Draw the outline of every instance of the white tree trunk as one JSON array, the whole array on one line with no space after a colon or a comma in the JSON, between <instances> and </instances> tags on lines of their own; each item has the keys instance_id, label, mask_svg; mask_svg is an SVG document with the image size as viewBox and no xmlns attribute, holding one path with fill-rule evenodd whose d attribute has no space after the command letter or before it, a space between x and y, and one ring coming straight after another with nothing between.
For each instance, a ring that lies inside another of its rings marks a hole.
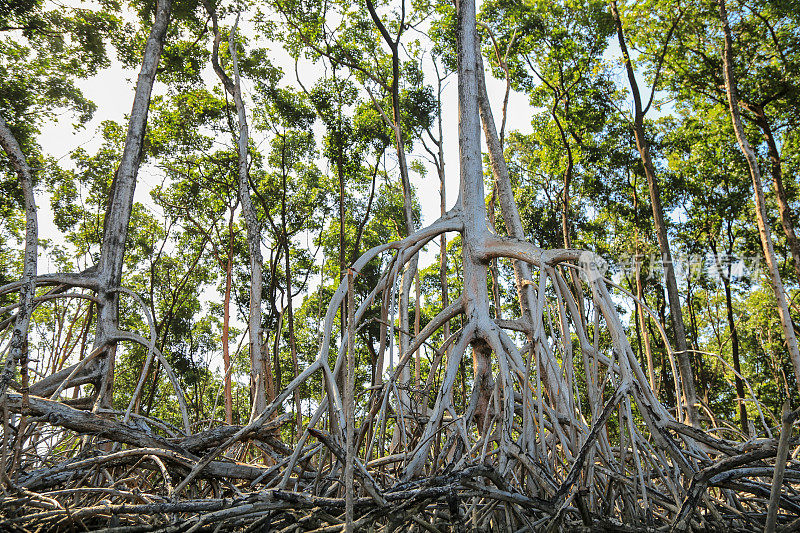
<instances>
[{"instance_id":1,"label":"white tree trunk","mask_svg":"<svg viewBox=\"0 0 800 533\"><path fill-rule=\"evenodd\" d=\"M119 321L118 313L119 293L115 291L121 284L126 241L137 177L141 159L151 94L171 12L172 0L160 0L157 5L154 24L148 37L139 74L122 157L111 187L109 203L106 212L100 262L97 275L99 284L98 297L101 303L98 312L95 341L96 347L106 344L109 338L117 329ZM97 401L98 407L112 408L115 348L115 343L110 343L104 361L103 379Z\"/></svg>"},{"instance_id":2,"label":"white tree trunk","mask_svg":"<svg viewBox=\"0 0 800 533\"><path fill-rule=\"evenodd\" d=\"M263 348L262 333L261 308L263 281L263 260L261 252L261 225L250 197L248 150L249 135L245 108L242 98L238 61L235 43L236 23L229 37L229 49L232 60L234 76L233 83L233 94L237 111L239 127L239 135L237 140L238 157L239 196L245 221L250 262L249 334L251 367L251 383L253 398L253 411L250 418L254 418L266 408L267 402L274 397L272 378L268 355Z\"/></svg>"},{"instance_id":3,"label":"white tree trunk","mask_svg":"<svg viewBox=\"0 0 800 533\"><path fill-rule=\"evenodd\" d=\"M514 196L503 151L497 131L486 89L482 58L476 53L480 112L493 176L496 182L501 212L509 235L518 239L525 240L524 230ZM534 337L534 320L532 311L536 306L536 295L531 283L532 273L530 265L523 261L514 260L513 265L516 285L522 312L521 317L526 327L529 343ZM567 386L558 370L549 361L543 361L543 379L546 387L553 396L559 409L567 409L568 401L566 394Z\"/></svg>"},{"instance_id":4,"label":"white tree trunk","mask_svg":"<svg viewBox=\"0 0 800 533\"><path fill-rule=\"evenodd\" d=\"M746 136L739 111L738 91L734 75L732 59L733 49L732 39L724 0L718 0L720 16L723 27L725 39L723 51L723 72L731 117L737 140L744 155L750 172L754 190L754 196L759 234L770 277L770 281L776 298L780 319L787 345L788 352L793 365L797 387L800 391L800 353L779 270L767 217L764 193L757 158Z\"/></svg>"},{"instance_id":5,"label":"white tree trunk","mask_svg":"<svg viewBox=\"0 0 800 533\"><path fill-rule=\"evenodd\" d=\"M38 242L38 227L37 214L33 189L33 175L20 146L2 115L0 115L0 144L8 157L19 178L24 197L26 221L24 258L23 263L22 282L19 292L19 307L15 317L9 353L0 378L0 397L4 394L9 383L14 378L14 367L18 361L21 367L23 383L23 406L27 401L27 360L28 340L27 335L36 289Z\"/></svg>"}]
</instances>

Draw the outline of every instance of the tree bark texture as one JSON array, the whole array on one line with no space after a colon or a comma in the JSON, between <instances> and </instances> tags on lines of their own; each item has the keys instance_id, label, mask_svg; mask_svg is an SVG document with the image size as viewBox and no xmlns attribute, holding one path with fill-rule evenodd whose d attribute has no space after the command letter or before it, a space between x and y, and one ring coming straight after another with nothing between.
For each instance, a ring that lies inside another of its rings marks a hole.
<instances>
[{"instance_id":1,"label":"tree bark texture","mask_svg":"<svg viewBox=\"0 0 800 533\"><path fill-rule=\"evenodd\" d=\"M661 254L671 318L677 350L677 356L683 395L685 399L686 419L694 426L699 425L695 384L686 338L685 327L674 267L661 200L660 186L651 157L649 144L644 129L644 112L638 85L628 51L621 20L615 0L610 0L611 12L615 22L618 40L623 56L634 103L634 119L633 128L637 149L641 157L649 188L654 224Z\"/></svg>"},{"instance_id":2,"label":"tree bark texture","mask_svg":"<svg viewBox=\"0 0 800 533\"><path fill-rule=\"evenodd\" d=\"M250 196L248 145L249 137L245 106L242 97L235 38L236 30L235 25L229 37L229 49L232 60L234 76L234 98L238 117L239 133L237 141L238 157L239 199L241 203L247 232L247 238L250 263L250 291L248 320L251 369L251 388L253 407L252 417L254 418L266 408L268 402L274 398L275 394L268 353L263 344L263 338L261 308L263 284L263 259L261 251L261 225Z\"/></svg>"},{"instance_id":3,"label":"tree bark texture","mask_svg":"<svg viewBox=\"0 0 800 533\"><path fill-rule=\"evenodd\" d=\"M151 94L172 9L172 0L159 0L156 7L155 20L146 44L130 116L122 157L111 187L109 201L105 217L100 262L97 272L99 305L95 339L95 347L108 343L108 338L118 327L119 294L115 289L121 286L126 241L137 177L141 160ZM113 395L115 346L112 342L108 348L104 363L103 380L98 398L98 405L103 408L111 408Z\"/></svg>"},{"instance_id":4,"label":"tree bark texture","mask_svg":"<svg viewBox=\"0 0 800 533\"><path fill-rule=\"evenodd\" d=\"M774 249L770 228L769 228L761 176L756 155L747 138L739 111L738 92L733 70L733 43L725 4L725 0L718 0L719 13L724 33L723 64L723 72L730 113L737 141L746 160L754 188L754 200L760 239L766 262L772 287L776 298L778 310L789 356L793 366L798 390L800 390L800 352L781 277Z\"/></svg>"},{"instance_id":5,"label":"tree bark texture","mask_svg":"<svg viewBox=\"0 0 800 533\"><path fill-rule=\"evenodd\" d=\"M780 221L793 259L795 272L800 282L800 244L794 228L794 224L783 181L782 163L780 153L768 118L763 106L754 106L753 110L756 119L756 123L762 131L763 137L767 145L770 162L770 170L777 201Z\"/></svg>"}]
</instances>

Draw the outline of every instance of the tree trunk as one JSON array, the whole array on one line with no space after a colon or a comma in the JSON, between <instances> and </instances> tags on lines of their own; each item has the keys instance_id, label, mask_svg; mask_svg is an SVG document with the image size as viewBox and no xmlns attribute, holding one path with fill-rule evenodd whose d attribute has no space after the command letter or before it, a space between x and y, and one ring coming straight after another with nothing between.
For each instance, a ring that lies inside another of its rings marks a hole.
<instances>
[{"instance_id":1,"label":"tree trunk","mask_svg":"<svg viewBox=\"0 0 800 533\"><path fill-rule=\"evenodd\" d=\"M730 113L737 141L745 157L754 187L754 198L759 234L777 303L789 355L793 365L798 390L800 390L800 352L795 334L773 245L771 233L768 222L760 172L756 156L746 137L739 112L738 92L734 76L732 59L733 44L724 0L718 0L719 11L725 38L723 53L723 72Z\"/></svg>"},{"instance_id":2,"label":"tree trunk","mask_svg":"<svg viewBox=\"0 0 800 533\"><path fill-rule=\"evenodd\" d=\"M402 118L400 104L399 84L400 76L399 42L405 27L401 21L396 38L392 39L387 29L378 15L372 0L367 0L367 7L372 19L392 53L392 82L390 87L392 102L392 124L403 192L406 236L411 235L417 230L413 214L412 194L405 151L405 140L402 128ZM417 275L418 265L418 260L415 256L409 263L403 276L398 308L399 318L399 346L401 355L406 352L410 343L409 308L410 292ZM410 365L406 363L401 369L400 381L404 384L408 384L411 378ZM406 409L411 408L411 403L407 390L404 386L400 391L400 403Z\"/></svg>"},{"instance_id":3,"label":"tree trunk","mask_svg":"<svg viewBox=\"0 0 800 533\"><path fill-rule=\"evenodd\" d=\"M639 324L642 334L643 341L650 386L656 396L658 395L658 388L656 384L654 369L654 363L649 332L647 326L647 321L642 303L638 302L644 302L644 294L641 276L641 258L638 254L635 259L636 263L636 269L635 273L636 281L637 298L638 300L636 305Z\"/></svg>"},{"instance_id":4,"label":"tree trunk","mask_svg":"<svg viewBox=\"0 0 800 533\"><path fill-rule=\"evenodd\" d=\"M38 237L38 224L33 185L33 174L25 158L21 148L2 115L0 115L0 145L4 150L19 178L24 197L26 222L25 235L25 248L23 264L22 283L20 290L20 304L15 318L9 353L0 383L0 395L5 392L7 385L13 377L13 368L17 361L22 362L27 359L27 334L36 288Z\"/></svg>"},{"instance_id":5,"label":"tree trunk","mask_svg":"<svg viewBox=\"0 0 800 533\"><path fill-rule=\"evenodd\" d=\"M399 92L395 81L392 92L394 117L395 123L394 127L395 139L400 170L404 201L404 215L407 236L412 234L417 230L413 215L412 195L405 154L404 137L400 123ZM401 354L406 352L410 343L409 306L410 294L418 269L418 260L416 256L409 264L402 277L402 284L399 302L399 345ZM404 409L411 409L411 399L405 386L400 389L400 401ZM409 384L411 380L410 364L406 363L402 368L400 381L405 385ZM396 50L393 56L397 56ZM399 77L399 73L395 74Z\"/></svg>"},{"instance_id":6,"label":"tree trunk","mask_svg":"<svg viewBox=\"0 0 800 533\"><path fill-rule=\"evenodd\" d=\"M239 133L237 141L238 151L239 196L246 225L250 267L249 333L251 368L251 383L253 398L253 410L251 417L257 417L274 397L274 390L270 363L267 353L262 344L261 306L263 282L263 261L261 251L261 225L250 197L248 150L249 136L245 109L241 93L241 88L235 40L236 24L229 37L229 47L234 75L233 82L235 103L238 115Z\"/></svg>"},{"instance_id":7,"label":"tree trunk","mask_svg":"<svg viewBox=\"0 0 800 533\"><path fill-rule=\"evenodd\" d=\"M258 415L274 397L275 393L271 366L268 351L264 346L261 321L261 306L263 286L263 257L261 253L261 225L250 197L248 150L249 136L245 108L242 98L235 38L238 16L229 36L228 44L234 73L233 81L225 72L217 60L221 35L215 10L209 2L204 2L205 7L211 17L215 36L211 59L213 68L224 88L234 99L239 125L239 133L236 141L238 150L238 194L245 222L250 262L250 293L248 326L251 367L252 418Z\"/></svg>"},{"instance_id":8,"label":"tree trunk","mask_svg":"<svg viewBox=\"0 0 800 533\"><path fill-rule=\"evenodd\" d=\"M690 336L687 342L690 347L695 353L699 352L698 337L698 329L693 297L692 272L687 270L686 285L686 301L689 318ZM697 367L696 384L699 389L704 400L707 402L708 396L708 377L701 358L697 363ZM690 264L687 268L691 268Z\"/></svg>"},{"instance_id":9,"label":"tree trunk","mask_svg":"<svg viewBox=\"0 0 800 533\"><path fill-rule=\"evenodd\" d=\"M226 268L222 340L224 371L224 391L225 413L226 424L233 424L232 412L233 404L232 400L231 377L231 370L229 338L230 304L232 277L233 243L233 210L228 224L229 235L228 250Z\"/></svg>"},{"instance_id":10,"label":"tree trunk","mask_svg":"<svg viewBox=\"0 0 800 533\"><path fill-rule=\"evenodd\" d=\"M496 183L501 213L509 235L520 240L525 240L524 230L514 197L507 166L497 132L486 89L481 55L476 55L477 67L476 71L478 90L478 101L483 130L487 145L492 173ZM520 301L522 321L526 326L529 343L532 339L533 331L532 310L536 301L535 292L531 284L532 274L530 265L524 261L514 260L513 264L515 280ZM557 409L568 409L569 404L566 391L569 386L563 381L563 376L550 362L545 360L542 378L547 389L553 396Z\"/></svg>"},{"instance_id":11,"label":"tree trunk","mask_svg":"<svg viewBox=\"0 0 800 533\"><path fill-rule=\"evenodd\" d=\"M299 370L294 327L292 294L293 290L292 283L292 274L290 260L290 238L287 227L286 214L287 176L284 164L284 152L286 148L285 135L282 139L282 185L281 214L283 233L282 239L284 246L286 298L287 298L286 311L288 314L288 342L292 362L293 380L299 374ZM300 394L299 388L296 388L293 393L295 405L295 427L298 435L302 428L302 414ZM275 334L280 335L280 331Z\"/></svg>"},{"instance_id":12,"label":"tree trunk","mask_svg":"<svg viewBox=\"0 0 800 533\"><path fill-rule=\"evenodd\" d=\"M487 288L487 265L477 259L480 255L479 249L486 238L486 214L480 136L481 127L478 104L478 54L475 5L474 0L460 0L458 14L458 82L459 134L460 187L459 197L464 225L462 245L465 312L467 318L480 324L490 322L489 311L489 298ZM472 341L473 349L475 387L480 390L479 401L486 401L491 393L489 388L481 388L479 384L491 379L491 349L483 339L477 338Z\"/></svg>"},{"instance_id":13,"label":"tree trunk","mask_svg":"<svg viewBox=\"0 0 800 533\"><path fill-rule=\"evenodd\" d=\"M648 185L653 213L653 218L663 264L671 320L673 325L677 351L678 364L683 395L685 399L686 419L692 425L697 426L699 422L696 401L696 392L685 332L685 328L669 242L660 195L660 188L650 153L650 147L644 131L644 113L638 85L628 52L620 17L615 0L610 1L611 12L615 22L618 40L623 56L635 107L633 128L638 152L641 157Z\"/></svg>"},{"instance_id":14,"label":"tree trunk","mask_svg":"<svg viewBox=\"0 0 800 533\"><path fill-rule=\"evenodd\" d=\"M148 37L139 74L122 157L109 192L109 201L106 211L100 261L97 273L99 306L95 338L95 348L107 344L109 336L117 330L119 321L118 311L119 294L116 290L121 284L126 241L138 171L141 161L150 99L171 12L172 0L159 0L156 8L154 24ZM116 344L109 344L104 361L103 378L97 400L97 407L108 409L112 408Z\"/></svg>"},{"instance_id":15,"label":"tree trunk","mask_svg":"<svg viewBox=\"0 0 800 533\"><path fill-rule=\"evenodd\" d=\"M745 398L744 385L741 376L741 367L739 353L739 341L738 332L733 314L732 299L730 281L729 276L723 276L723 284L725 293L726 311L727 320L731 335L731 344L733 364L734 370L738 373L735 377L735 386L737 394L737 402L739 407L740 421L744 435L748 435L749 429L747 413L744 400Z\"/></svg>"},{"instance_id":16,"label":"tree trunk","mask_svg":"<svg viewBox=\"0 0 800 533\"><path fill-rule=\"evenodd\" d=\"M424 465L445 409L452 406L453 387L464 362L464 353L471 344L475 361L474 385L470 408L487 403L489 391L480 384L491 378L491 352L497 353L499 366L507 371L508 364L504 354L498 353L499 341L497 329L489 313L488 276L486 246L490 236L486 224L486 213L480 142L480 119L478 107L478 64L475 0L460 0L458 8L457 40L460 184L458 202L462 238L463 287L461 302L465 323L457 346L451 352L452 357L448 358L445 376L436 401L436 405L403 476L404 481L412 479ZM512 402L503 423L502 442L507 444L513 420L513 391L508 380L504 380L503 399L507 407ZM499 463L502 470L506 454L505 446L501 446Z\"/></svg>"},{"instance_id":17,"label":"tree trunk","mask_svg":"<svg viewBox=\"0 0 800 533\"><path fill-rule=\"evenodd\" d=\"M770 168L778 206L780 220L793 259L795 271L800 282L800 242L797 237L791 217L791 213L783 183L781 156L776 143L772 129L762 106L754 106L753 111L756 118L756 122L761 129L767 146L770 160Z\"/></svg>"},{"instance_id":18,"label":"tree trunk","mask_svg":"<svg viewBox=\"0 0 800 533\"><path fill-rule=\"evenodd\" d=\"M725 294L726 308L726 316L731 337L731 346L733 365L734 370L738 373L735 377L735 384L741 424L743 433L745 436L749 435L749 428L748 419L745 402L745 392L739 352L739 339L738 330L733 312L731 281L731 267L729 263L727 265L727 271L723 272L722 266L717 255L716 243L712 240L711 245L715 260L715 264L723 284ZM734 240L730 230L731 223L728 221L728 234L729 240L727 253L729 257L732 255Z\"/></svg>"},{"instance_id":19,"label":"tree trunk","mask_svg":"<svg viewBox=\"0 0 800 533\"><path fill-rule=\"evenodd\" d=\"M442 79L437 68L437 112L438 140L435 141L437 150L433 155L440 184L440 216L444 217L447 211L446 206L446 197L445 162L443 148L443 122L441 108ZM447 235L443 233L440 238L439 280L441 287L442 310L450 306L449 288L447 280L448 272L447 243ZM444 322L442 333L443 343L450 338L450 320ZM425 395L422 399L421 411L423 415L427 413L428 402L427 397L428 390L426 385ZM442 356L446 359L449 351L446 347Z\"/></svg>"},{"instance_id":20,"label":"tree trunk","mask_svg":"<svg viewBox=\"0 0 800 533\"><path fill-rule=\"evenodd\" d=\"M22 413L17 426L15 471L19 477L22 456L23 442L27 426L27 413L29 405L28 332L36 289L38 246L38 223L33 184L33 174L16 139L5 121L4 117L0 114L0 144L8 157L19 178L24 197L26 222L25 237L25 248L23 260L22 283L19 289L19 305L15 318L8 354L0 379L0 397L5 398L6 389L14 377L14 368L18 361L20 367L21 387L22 395L21 399ZM2 423L6 437L2 443L2 464L0 464L0 479L3 483L3 491L8 483L6 468L6 450L8 435L8 418L4 413Z\"/></svg>"},{"instance_id":21,"label":"tree trunk","mask_svg":"<svg viewBox=\"0 0 800 533\"><path fill-rule=\"evenodd\" d=\"M566 133L557 114L558 104L560 100L565 99L565 112L568 112L569 98L568 94L561 94L554 88L554 100L550 112L559 131L559 134L562 144L567 156L567 165L564 172L563 181L561 220L563 242L565 248L571 248L570 215L570 188L573 176L574 162L573 153Z\"/></svg>"},{"instance_id":22,"label":"tree trunk","mask_svg":"<svg viewBox=\"0 0 800 533\"><path fill-rule=\"evenodd\" d=\"M346 251L345 228L345 187L344 166L341 139L338 139L337 144L339 152L336 158L336 166L338 182L339 206L339 268L338 281L341 283L346 273L347 266L345 256ZM340 333L342 339L344 339L347 325L347 301L345 300L342 304L340 312L340 322L341 326ZM338 126L341 127L341 119ZM336 135L340 135L339 131Z\"/></svg>"}]
</instances>

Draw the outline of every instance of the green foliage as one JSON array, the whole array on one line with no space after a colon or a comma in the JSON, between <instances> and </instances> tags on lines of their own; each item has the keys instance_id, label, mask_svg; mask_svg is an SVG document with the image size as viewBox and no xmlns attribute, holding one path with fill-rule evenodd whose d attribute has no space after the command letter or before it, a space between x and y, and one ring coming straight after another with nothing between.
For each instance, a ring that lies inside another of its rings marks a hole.
<instances>
[{"instance_id":1,"label":"green foliage","mask_svg":"<svg viewBox=\"0 0 800 533\"><path fill-rule=\"evenodd\" d=\"M90 119L96 106L84 96L76 81L93 75L109 64L105 43L119 30L118 6L112 2L100 2L102 9L94 10L75 7L59 7L35 0L0 2L0 113L5 119L27 158L31 167L37 169L47 166L36 141L43 124L64 110L70 111L75 119L74 127L80 127ZM0 213L8 215L11 210L22 205L22 193L15 174L10 171L5 152L0 152Z\"/></svg>"},{"instance_id":2,"label":"green foliage","mask_svg":"<svg viewBox=\"0 0 800 533\"><path fill-rule=\"evenodd\" d=\"M220 21L219 65L231 76L233 64L227 44L234 18L241 15L236 47L250 126L249 169L253 201L261 224L265 268L262 319L276 381L285 385L293 376L292 343L302 368L318 355L322 317L344 270L368 249L406 236L403 189L397 165L396 135L400 132L411 170L428 181L435 174L418 159L419 139L435 128L439 104L427 66L431 56L448 70L456 69L455 16L452 2L375 3L375 14L397 49L387 42L364 2L290 0L263 4L212 2ZM728 269L729 263L761 257L748 172L732 132L721 76L719 19L714 3L651 0L618 3L640 86L655 88L645 128L662 190L669 235L679 267L679 283L702 401L722 422L735 424L738 407L732 370L732 332L727 320L726 284L738 333L742 373L767 411L777 413L787 392L797 401L792 367L786 355L771 289L763 271ZM482 54L487 71L527 97L530 108L497 110L503 95L490 95L497 116L530 113L530 128L503 133L509 170L526 235L541 248L589 248L609 258L613 280L637 293L633 257L645 256L641 282L644 300L663 323L669 320L657 259L648 188L632 134L629 96L607 2L488 0L479 13ZM177 1L158 71L159 84L151 102L140 185L151 196L133 208L123 282L141 297L154 320L156 344L179 375L196 420L223 418L221 359L226 287L230 263L230 347L237 421L247 420L249 406L249 353L238 348L248 310L249 258L238 193L236 109L210 67L214 37L203 2ZM36 145L44 125L65 113L79 128L91 118L95 106L81 93L79 80L96 75L114 59L127 67L138 67L156 6L155 0L138 0L126 5L101 0L98 10L33 1L0 2L0 108L49 197L54 223L65 239L42 243L42 256L62 270L82 269L98 262L106 206L127 133L121 123L104 122L97 128L97 141L59 162ZM800 56L797 1L728 3L734 35L734 61L747 133L765 171L780 166L793 220L797 221L800 167ZM37 308L37 349L55 370L72 361L92 339L86 301ZM0 154L0 285L18 277L23 229L21 190L4 154ZM449 239L447 287L441 287L438 258L421 266L420 327L441 311L443 288L453 301L460 292L461 243L458 237ZM644 332L620 296L629 336L645 365L645 332L650 338L660 399L674 404L671 366L651 322ZM142 411L179 425L175 395L162 369L154 365L145 384ZM366 385L376 370L381 318L377 306L369 308L358 334L358 388ZM127 408L147 350L128 344L120 352L115 407ZM795 320L800 319L796 278L773 198L768 198L773 234ZM519 311L510 263L495 265L500 276L495 316L514 317ZM383 255L357 273L357 300L369 294L389 260ZM122 296L122 327L149 336L142 309L130 297ZM322 385L315 375L299 389L305 410L321 401ZM423 350L422 366L427 371L444 336L438 331ZM461 368L456 403L468 401L469 368ZM57 335L70 322L85 334L80 345ZM413 217L422 224L416 191L412 191ZM777 159L764 138L773 135ZM498 211L490 189L486 202ZM506 231L498 212L496 230ZM286 315L292 302L293 330ZM448 181L457 168L448 163Z\"/></svg>"}]
</instances>

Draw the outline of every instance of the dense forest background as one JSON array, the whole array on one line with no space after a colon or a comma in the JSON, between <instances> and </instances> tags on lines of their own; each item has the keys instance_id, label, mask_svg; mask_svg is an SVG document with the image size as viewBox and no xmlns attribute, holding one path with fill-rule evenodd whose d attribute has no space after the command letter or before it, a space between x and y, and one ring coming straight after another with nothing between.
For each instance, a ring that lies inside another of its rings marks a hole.
<instances>
[{"instance_id":1,"label":"dense forest background","mask_svg":"<svg viewBox=\"0 0 800 533\"><path fill-rule=\"evenodd\" d=\"M56 438L40 425L84 413L172 438L233 426L262 433L227 456L277 469L292 455L281 486L285 489L296 463L324 478L308 443L339 438L307 431L341 388L347 461L330 448L328 467L350 466L351 487L328 489L352 496L352 455L371 459L370 437L387 453L419 453L431 412L446 422L466 413L465 431L485 448L453 452L484 458L492 433L500 451L528 427L558 417L559 395L588 427L606 424L607 453L621 457L597 469L598 501L588 498L591 516L607 514L644 526L662 519L676 527L702 527L680 507L698 502L693 486L671 486L678 509L648 495L639 455L663 442L638 436L650 422L644 408L619 405L618 421L608 421L623 352L599 291L573 268L520 276L518 251L491 253L483 259L488 316L532 355L536 341L524 320L531 304L521 292L537 289L556 367L569 392L556 388L549 370L527 367L530 382L508 381L495 345L457 332L471 331L469 305L456 307L471 282L467 226L447 225L468 194L464 184L464 142L455 144L465 115L455 116L455 88L460 82L458 5L424 0L386 2L325 0L68 2L0 1L0 312L4 407L2 477L7 488L36 486L19 473L85 457L88 430L74 424ZM477 5L478 87L489 77L489 95L477 96L485 132L480 202L491 234L528 241L539 250L589 250L599 258L624 335L640 368L640 382L693 439L700 430L725 443L776 442L789 410L800 406L800 353L795 335L800 313L800 244L797 233L800 167L800 3L791 0L485 1ZM112 65L136 72L136 94L117 86L125 120L92 122L96 106L80 89ZM558 457L549 498L561 498L586 443L574 421L559 433L559 444L541 444L543 456ZM369 250L421 234L441 214L441 232L413 243L417 257L377 256L358 261ZM94 128L86 145L52 154L54 123ZM580 489L542 524L554 527L567 515L588 524L580 494L594 479L588 472ZM507 503L480 516L472 506L473 528L523 525ZM609 387L593 392L589 352L606 368ZM617 488L599 472L628 466L633 488ZM538 416L512 405L525 405L525 385L539 391ZM728 502L741 515L768 515L763 506ZM445 363L459 345L475 353L447 370ZM59 416L36 404L38 396L72 410ZM407 526L435 530L437 521L422 514ZM790 498L780 505L787 524L800 503ZM635 502L663 506L646 517L633 510ZM405 427L402 409L415 413L419 434ZM199 473L187 465L177 494ZM310 529L337 522L317 513ZM363 493L375 498L373 485L359 477ZM507 441L499 419L511 410ZM443 435L431 458L453 443ZM54 229L35 221L50 212ZM227 490L195 488L197 497ZM10 510L0 524L19 524Z\"/></svg>"}]
</instances>

